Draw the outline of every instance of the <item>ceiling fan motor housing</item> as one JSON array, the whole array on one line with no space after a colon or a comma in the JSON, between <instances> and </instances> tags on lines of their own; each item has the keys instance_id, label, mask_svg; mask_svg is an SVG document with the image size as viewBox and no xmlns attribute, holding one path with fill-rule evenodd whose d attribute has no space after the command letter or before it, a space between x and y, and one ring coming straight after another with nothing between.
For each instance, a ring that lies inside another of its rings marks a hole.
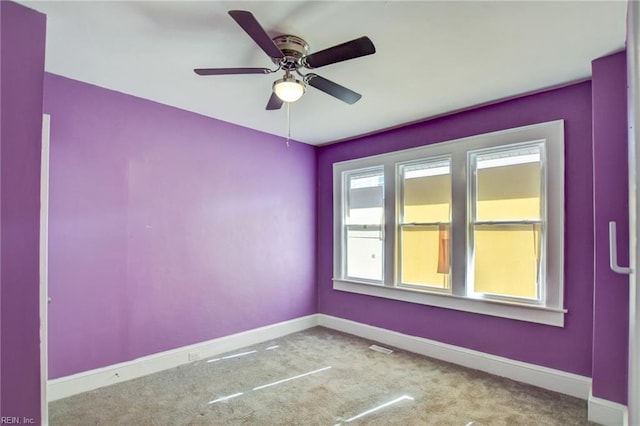
<instances>
[{"instance_id":1,"label":"ceiling fan motor housing","mask_svg":"<svg viewBox=\"0 0 640 426\"><path fill-rule=\"evenodd\" d=\"M281 66L283 69L291 71L296 69L301 66L300 59L308 54L309 50L309 44L303 39L293 35L280 35L272 39L279 49L281 50L285 57L284 59L278 58L272 58L273 62Z\"/></svg>"},{"instance_id":2,"label":"ceiling fan motor housing","mask_svg":"<svg viewBox=\"0 0 640 426\"><path fill-rule=\"evenodd\" d=\"M215 68L197 68L193 71L199 75L264 74L269 74L283 70L285 75L274 83L273 90L266 108L268 110L278 110L284 102L292 102L298 99L304 92L306 85L313 87L348 104L353 104L360 99L361 95L345 87L312 73L302 74L300 68L313 69L375 53L375 47L369 38L365 36L336 45L314 53L309 54L309 45L303 38L288 34L271 37L258 22L251 12L244 10L230 10L228 13L253 41L271 58L277 69L257 67ZM294 73L298 74L303 80L295 79ZM290 97L283 92L289 91Z\"/></svg>"}]
</instances>

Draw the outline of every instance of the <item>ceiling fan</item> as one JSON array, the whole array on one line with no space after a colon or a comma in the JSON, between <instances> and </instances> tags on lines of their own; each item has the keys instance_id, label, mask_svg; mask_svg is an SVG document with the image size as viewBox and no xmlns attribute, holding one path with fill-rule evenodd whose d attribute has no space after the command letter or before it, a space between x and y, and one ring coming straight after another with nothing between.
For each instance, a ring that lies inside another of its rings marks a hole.
<instances>
[{"instance_id":1,"label":"ceiling fan","mask_svg":"<svg viewBox=\"0 0 640 426\"><path fill-rule=\"evenodd\" d=\"M195 73L202 76L215 75L246 74L269 74L284 70L284 76L273 83L273 91L266 107L267 110L276 110L282 107L283 102L294 102L302 96L307 85L311 86L349 104L353 104L360 99L361 95L349 89L313 73L302 74L301 68L312 69L355 58L375 53L375 47L369 38L365 36L334 46L318 52L309 54L309 47L306 41L299 37L292 35L282 35L271 38L261 26L251 12L240 10L234 10L227 12L271 59L278 68L273 69L265 68L200 68L194 69ZM302 80L297 79L294 74L298 75Z\"/></svg>"}]
</instances>

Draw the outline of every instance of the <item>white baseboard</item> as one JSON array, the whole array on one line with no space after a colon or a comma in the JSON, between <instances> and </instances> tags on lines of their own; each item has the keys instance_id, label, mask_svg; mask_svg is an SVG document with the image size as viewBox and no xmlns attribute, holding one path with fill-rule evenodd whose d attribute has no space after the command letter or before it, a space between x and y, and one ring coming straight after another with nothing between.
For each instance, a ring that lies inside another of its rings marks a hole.
<instances>
[{"instance_id":1,"label":"white baseboard","mask_svg":"<svg viewBox=\"0 0 640 426\"><path fill-rule=\"evenodd\" d=\"M619 426L626 425L627 406L591 396L591 378L536 365L513 360L431 340L404 334L340 318L322 314L314 314L307 316L247 331L105 367L48 381L48 400L52 401L113 384L140 377L191 362L188 355L196 352L203 358L235 350L317 326L321 326L350 334L405 350L489 373L583 399L588 400L588 420L607 426Z\"/></svg>"},{"instance_id":2,"label":"white baseboard","mask_svg":"<svg viewBox=\"0 0 640 426\"><path fill-rule=\"evenodd\" d=\"M404 334L356 322L322 314L318 314L318 325L351 334L419 354L449 362L532 385L586 400L589 396L591 385L591 378L489 354L418 337Z\"/></svg>"},{"instance_id":3,"label":"white baseboard","mask_svg":"<svg viewBox=\"0 0 640 426\"><path fill-rule=\"evenodd\" d=\"M588 401L588 420L605 426L621 426L629 424L628 423L627 415L628 417L627 406L596 397L595 398L590 391Z\"/></svg>"},{"instance_id":4,"label":"white baseboard","mask_svg":"<svg viewBox=\"0 0 640 426\"><path fill-rule=\"evenodd\" d=\"M189 358L189 354L197 353L202 358L210 357L218 354L235 350L317 326L318 322L317 314L303 317L199 343L139 358L129 361L112 365L59 378L48 381L48 401L53 401L102 387L129 380L192 362Z\"/></svg>"}]
</instances>

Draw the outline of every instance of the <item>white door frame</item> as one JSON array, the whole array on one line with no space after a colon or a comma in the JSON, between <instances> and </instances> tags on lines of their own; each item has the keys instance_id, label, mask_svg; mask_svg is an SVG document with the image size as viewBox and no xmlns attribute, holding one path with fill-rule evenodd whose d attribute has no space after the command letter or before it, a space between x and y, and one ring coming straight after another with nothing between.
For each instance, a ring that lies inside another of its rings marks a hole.
<instances>
[{"instance_id":1,"label":"white door frame","mask_svg":"<svg viewBox=\"0 0 640 426\"><path fill-rule=\"evenodd\" d=\"M48 401L47 392L48 370L48 265L48 223L49 189L49 170L50 126L50 115L43 114L42 131L41 166L40 211L39 281L40 295L40 349L41 389L41 425L48 426Z\"/></svg>"},{"instance_id":2,"label":"white door frame","mask_svg":"<svg viewBox=\"0 0 640 426\"><path fill-rule=\"evenodd\" d=\"M629 317L629 352L628 375L628 425L640 425L640 292L637 288L640 284L640 276L637 272L637 268L640 263L640 237L637 219L640 215L640 176L638 176L638 166L640 162L640 87L638 83L640 79L640 3L636 0L629 0L627 12L627 79L628 89L627 98L628 106L627 110L629 131L628 147L629 179L629 225L630 265L632 272L629 280L630 294Z\"/></svg>"}]
</instances>

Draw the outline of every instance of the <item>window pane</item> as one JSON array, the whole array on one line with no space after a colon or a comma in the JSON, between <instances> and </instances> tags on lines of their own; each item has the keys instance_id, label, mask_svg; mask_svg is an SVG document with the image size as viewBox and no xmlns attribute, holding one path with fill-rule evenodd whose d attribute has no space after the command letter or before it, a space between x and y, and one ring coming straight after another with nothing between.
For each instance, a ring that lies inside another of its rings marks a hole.
<instances>
[{"instance_id":1,"label":"window pane","mask_svg":"<svg viewBox=\"0 0 640 426\"><path fill-rule=\"evenodd\" d=\"M403 166L403 223L420 223L449 222L451 206L451 184L450 159Z\"/></svg>"},{"instance_id":2,"label":"window pane","mask_svg":"<svg viewBox=\"0 0 640 426\"><path fill-rule=\"evenodd\" d=\"M530 298L534 299L538 298L537 284L538 278L538 268L540 256L540 238L539 225L524 224L504 225L476 226L474 232L474 292L513 297Z\"/></svg>"},{"instance_id":3,"label":"window pane","mask_svg":"<svg viewBox=\"0 0 640 426\"><path fill-rule=\"evenodd\" d=\"M344 232L346 257L344 263L346 277L369 280L382 281L383 277L383 234L382 229L384 218L383 212L384 198L384 179L383 168L379 168L356 171L347 174L346 178Z\"/></svg>"},{"instance_id":4,"label":"window pane","mask_svg":"<svg viewBox=\"0 0 640 426\"><path fill-rule=\"evenodd\" d=\"M541 213L540 197L541 193L541 162L540 147L530 147L526 149L519 149L476 155L476 194L477 198L476 213L476 221L520 219L541 219Z\"/></svg>"},{"instance_id":5,"label":"window pane","mask_svg":"<svg viewBox=\"0 0 640 426\"><path fill-rule=\"evenodd\" d=\"M448 288L448 280L450 267L449 262L449 245L448 226L428 226L423 227L406 227L401 230L402 253L401 266L401 282L405 284L411 284L424 285L441 288Z\"/></svg>"},{"instance_id":6,"label":"window pane","mask_svg":"<svg viewBox=\"0 0 640 426\"><path fill-rule=\"evenodd\" d=\"M382 281L382 258L383 242L379 226L377 229L371 230L347 230L347 260L346 265L348 277Z\"/></svg>"},{"instance_id":7,"label":"window pane","mask_svg":"<svg viewBox=\"0 0 640 426\"><path fill-rule=\"evenodd\" d=\"M351 174L348 176L347 185L347 208L345 220L346 224L372 224L381 225L383 216L383 190L384 178L382 170L376 170Z\"/></svg>"},{"instance_id":8,"label":"window pane","mask_svg":"<svg viewBox=\"0 0 640 426\"><path fill-rule=\"evenodd\" d=\"M400 280L402 284L422 285L444 289L449 288L450 255L449 240L449 225L451 213L451 177L450 158L445 158L401 165L402 191L402 216L399 228L400 236Z\"/></svg>"}]
</instances>

